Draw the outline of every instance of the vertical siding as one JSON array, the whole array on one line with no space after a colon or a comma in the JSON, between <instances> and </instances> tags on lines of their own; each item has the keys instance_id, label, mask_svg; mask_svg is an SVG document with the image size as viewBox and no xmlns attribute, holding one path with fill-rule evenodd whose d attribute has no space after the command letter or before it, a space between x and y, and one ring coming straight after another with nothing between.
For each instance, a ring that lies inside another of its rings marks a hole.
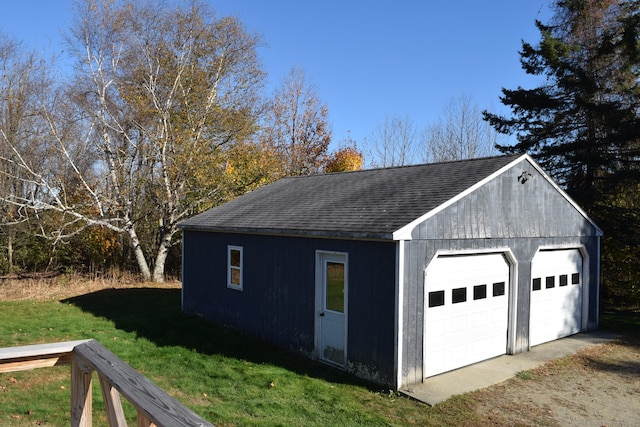
<instances>
[{"instance_id":1,"label":"vertical siding","mask_svg":"<svg viewBox=\"0 0 640 427\"><path fill-rule=\"evenodd\" d=\"M529 325L531 262L535 254L540 248L565 247L584 247L589 254L589 288L584 290L589 293L588 322L587 330L597 329L598 258L594 255L600 238L592 236L577 237L484 239L462 239L414 240L404 242L406 266L404 278L405 294L403 304L403 327L405 331L403 338L403 368L401 386L422 382L423 378L424 286L425 271L428 265L439 252L472 251L482 252L509 248L515 260L517 283L510 283L510 293L515 293L517 298L516 317L515 327L510 331L514 341L514 348L509 349L510 354L529 350Z\"/></svg>"},{"instance_id":2,"label":"vertical siding","mask_svg":"<svg viewBox=\"0 0 640 427\"><path fill-rule=\"evenodd\" d=\"M344 241L340 240L198 232L185 230L183 240L184 249L183 308L185 312L199 315L209 320L234 327L286 348L308 355L314 352L315 292L315 263L317 250L347 252L349 257L348 340L348 367L360 376L385 384L394 383L395 268L396 242ZM244 268L243 291L226 288L226 245L243 246Z\"/></svg>"}]
</instances>

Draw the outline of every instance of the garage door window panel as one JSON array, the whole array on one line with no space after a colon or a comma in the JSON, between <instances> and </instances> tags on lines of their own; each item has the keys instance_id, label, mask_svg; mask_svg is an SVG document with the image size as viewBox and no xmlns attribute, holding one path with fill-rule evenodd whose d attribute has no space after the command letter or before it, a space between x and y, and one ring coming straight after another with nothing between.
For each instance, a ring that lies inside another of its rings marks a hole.
<instances>
[{"instance_id":1,"label":"garage door window panel","mask_svg":"<svg viewBox=\"0 0 640 427\"><path fill-rule=\"evenodd\" d=\"M572 285L576 285L580 284L580 275L579 273L575 273L573 274L572 275Z\"/></svg>"},{"instance_id":2,"label":"garage door window panel","mask_svg":"<svg viewBox=\"0 0 640 427\"><path fill-rule=\"evenodd\" d=\"M493 297L501 296L505 295L505 282L496 282L498 283L493 283Z\"/></svg>"},{"instance_id":3,"label":"garage door window panel","mask_svg":"<svg viewBox=\"0 0 640 427\"><path fill-rule=\"evenodd\" d=\"M545 285L546 289L550 289L555 287L555 276L547 276L546 279Z\"/></svg>"},{"instance_id":4,"label":"garage door window panel","mask_svg":"<svg viewBox=\"0 0 640 427\"><path fill-rule=\"evenodd\" d=\"M532 283L532 287L533 291L537 291L541 290L541 278L534 278Z\"/></svg>"},{"instance_id":5,"label":"garage door window panel","mask_svg":"<svg viewBox=\"0 0 640 427\"><path fill-rule=\"evenodd\" d=\"M452 290L452 303L455 304L459 303L466 302L467 298L467 288L457 288Z\"/></svg>"},{"instance_id":6,"label":"garage door window panel","mask_svg":"<svg viewBox=\"0 0 640 427\"><path fill-rule=\"evenodd\" d=\"M562 287L567 286L568 284L568 276L567 274L563 274L559 276L559 286Z\"/></svg>"},{"instance_id":7,"label":"garage door window panel","mask_svg":"<svg viewBox=\"0 0 640 427\"><path fill-rule=\"evenodd\" d=\"M428 300L428 307L431 308L435 307L442 306L444 305L445 293L443 290L441 291L435 291L429 292Z\"/></svg>"},{"instance_id":8,"label":"garage door window panel","mask_svg":"<svg viewBox=\"0 0 640 427\"><path fill-rule=\"evenodd\" d=\"M474 300L485 299L487 295L487 284L482 284L484 285L480 285L474 286L473 295L474 293L473 298Z\"/></svg>"}]
</instances>

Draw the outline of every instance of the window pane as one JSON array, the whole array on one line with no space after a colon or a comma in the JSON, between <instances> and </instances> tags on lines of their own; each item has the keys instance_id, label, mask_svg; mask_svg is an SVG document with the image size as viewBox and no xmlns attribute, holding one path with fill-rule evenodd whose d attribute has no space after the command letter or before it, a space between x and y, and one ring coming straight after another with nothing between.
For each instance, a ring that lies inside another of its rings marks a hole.
<instances>
[{"instance_id":1,"label":"window pane","mask_svg":"<svg viewBox=\"0 0 640 427\"><path fill-rule=\"evenodd\" d=\"M344 276L345 267L343 263L339 263L327 262L326 267L326 309L339 312L344 312L344 287L345 283Z\"/></svg>"},{"instance_id":2,"label":"window pane","mask_svg":"<svg viewBox=\"0 0 640 427\"><path fill-rule=\"evenodd\" d=\"M546 285L545 285L547 289L554 288L555 286L555 276L550 276L546 277Z\"/></svg>"},{"instance_id":3,"label":"window pane","mask_svg":"<svg viewBox=\"0 0 640 427\"><path fill-rule=\"evenodd\" d=\"M467 298L467 289L465 288L458 288L452 290L452 302L453 304L458 303L465 302Z\"/></svg>"},{"instance_id":4,"label":"window pane","mask_svg":"<svg viewBox=\"0 0 640 427\"><path fill-rule=\"evenodd\" d=\"M567 286L568 284L568 276L565 274L559 276L559 286Z\"/></svg>"},{"instance_id":5,"label":"window pane","mask_svg":"<svg viewBox=\"0 0 640 427\"><path fill-rule=\"evenodd\" d=\"M496 282L498 283L493 283L493 295L494 297L499 296L501 296L505 294L505 282Z\"/></svg>"},{"instance_id":6,"label":"window pane","mask_svg":"<svg viewBox=\"0 0 640 427\"><path fill-rule=\"evenodd\" d=\"M541 290L541 278L534 278L533 281L533 288L532 286L533 291L536 291Z\"/></svg>"},{"instance_id":7,"label":"window pane","mask_svg":"<svg viewBox=\"0 0 640 427\"><path fill-rule=\"evenodd\" d=\"M573 274L572 275L572 284L575 285L580 283L580 277L579 273L575 273Z\"/></svg>"},{"instance_id":8,"label":"window pane","mask_svg":"<svg viewBox=\"0 0 640 427\"><path fill-rule=\"evenodd\" d=\"M484 285L480 285L474 286L473 294L473 299L475 300L482 299L486 298L487 284L482 284Z\"/></svg>"},{"instance_id":9,"label":"window pane","mask_svg":"<svg viewBox=\"0 0 640 427\"><path fill-rule=\"evenodd\" d=\"M242 262L243 264L242 256L243 252L242 247L236 246L228 246L228 256L227 275L228 279L227 286L233 289L238 290L242 290L243 285L243 281Z\"/></svg>"},{"instance_id":10,"label":"window pane","mask_svg":"<svg viewBox=\"0 0 640 427\"><path fill-rule=\"evenodd\" d=\"M240 269L236 268L231 268L231 284L239 286L240 284L241 273Z\"/></svg>"},{"instance_id":11,"label":"window pane","mask_svg":"<svg viewBox=\"0 0 640 427\"><path fill-rule=\"evenodd\" d=\"M440 306L444 305L445 292L443 291L432 291L434 292L429 292L428 297L428 307L433 307Z\"/></svg>"},{"instance_id":12,"label":"window pane","mask_svg":"<svg viewBox=\"0 0 640 427\"><path fill-rule=\"evenodd\" d=\"M241 250L231 249L230 252L230 265L234 267L241 267Z\"/></svg>"}]
</instances>

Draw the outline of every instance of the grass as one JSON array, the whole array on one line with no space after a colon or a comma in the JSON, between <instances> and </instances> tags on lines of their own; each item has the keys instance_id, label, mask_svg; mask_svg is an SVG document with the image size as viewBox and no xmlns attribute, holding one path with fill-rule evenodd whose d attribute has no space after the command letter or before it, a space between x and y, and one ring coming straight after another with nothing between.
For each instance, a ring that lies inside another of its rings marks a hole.
<instances>
[{"instance_id":1,"label":"grass","mask_svg":"<svg viewBox=\"0 0 640 427\"><path fill-rule=\"evenodd\" d=\"M600 317L600 327L609 330L625 335L633 337L640 338L640 309L630 310L620 310L608 309Z\"/></svg>"},{"instance_id":2,"label":"grass","mask_svg":"<svg viewBox=\"0 0 640 427\"><path fill-rule=\"evenodd\" d=\"M91 338L95 339L184 404L213 423L220 426L337 425L349 426L440 425L474 424L473 404L463 397L455 398L433 408L364 382L335 369L280 350L250 337L180 313L180 289L133 288L103 290L59 301L0 301L0 347ZM39 425L68 425L70 397L68 366L4 374L0 374L0 426ZM94 425L107 425L101 395L94 377ZM135 424L135 409L125 403L125 413L130 423Z\"/></svg>"},{"instance_id":3,"label":"grass","mask_svg":"<svg viewBox=\"0 0 640 427\"><path fill-rule=\"evenodd\" d=\"M0 301L0 347L91 338L95 339L195 412L219 426L279 426L284 425L401 426L484 425L484 419L476 410L476 402L471 395L456 396L432 408L362 381L335 369L283 351L235 331L184 315L180 312L180 288L127 288L94 290L84 295L58 300ZM69 425L70 398L68 366L0 374L0 426L46 425L53 426ZM601 318L603 328L637 337L640 330L640 312L627 313L607 312ZM101 394L94 377L94 426L107 425ZM123 401L128 422L135 426L135 409ZM533 376L528 372L518 374L518 378Z\"/></svg>"}]
</instances>

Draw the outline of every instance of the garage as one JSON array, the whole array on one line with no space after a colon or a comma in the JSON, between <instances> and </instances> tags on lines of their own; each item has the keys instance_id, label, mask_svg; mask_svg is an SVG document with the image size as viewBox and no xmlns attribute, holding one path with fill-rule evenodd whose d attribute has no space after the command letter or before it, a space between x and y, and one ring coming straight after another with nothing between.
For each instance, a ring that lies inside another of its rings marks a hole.
<instances>
[{"instance_id":1,"label":"garage","mask_svg":"<svg viewBox=\"0 0 640 427\"><path fill-rule=\"evenodd\" d=\"M582 284L583 259L579 249L564 249L562 250L541 250L534 257L532 261L531 305L530 314L530 346L536 345L578 333L582 330L582 301L583 297Z\"/></svg>"},{"instance_id":2,"label":"garage","mask_svg":"<svg viewBox=\"0 0 640 427\"><path fill-rule=\"evenodd\" d=\"M424 366L425 378L506 353L509 312L509 264L502 253L490 253L486 254L437 256L426 269L425 280Z\"/></svg>"}]
</instances>

